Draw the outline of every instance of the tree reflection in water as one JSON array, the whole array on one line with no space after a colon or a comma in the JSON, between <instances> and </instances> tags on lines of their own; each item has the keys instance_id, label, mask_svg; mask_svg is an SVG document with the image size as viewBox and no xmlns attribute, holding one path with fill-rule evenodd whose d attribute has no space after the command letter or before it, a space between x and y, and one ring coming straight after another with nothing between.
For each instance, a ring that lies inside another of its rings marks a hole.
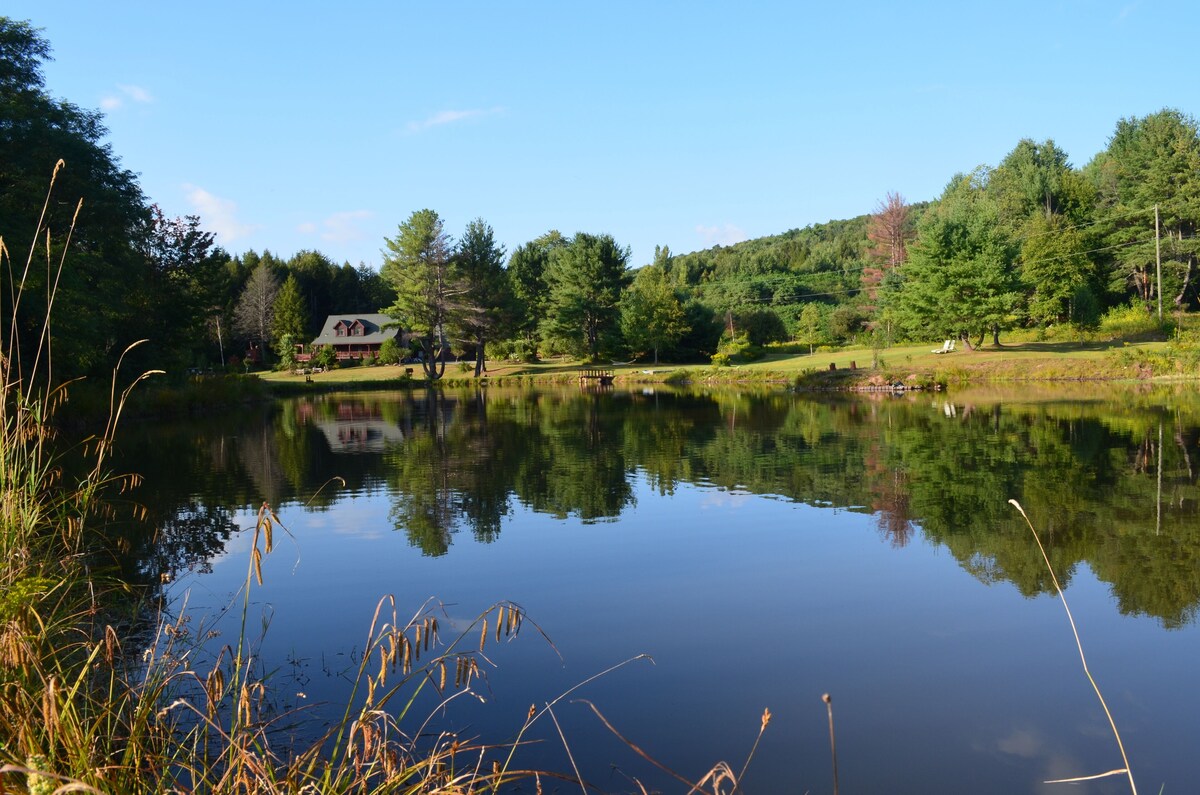
<instances>
[{"instance_id":1,"label":"tree reflection in water","mask_svg":"<svg viewBox=\"0 0 1200 795\"><path fill-rule=\"evenodd\" d=\"M426 555L447 555L462 529L483 541L496 541L515 501L535 511L589 522L614 520L634 501L634 481L640 476L660 494L669 495L681 484L703 484L875 514L881 535L899 549L918 535L947 549L965 570L984 582L1010 581L1026 596L1053 592L1038 552L1006 500L1017 497L1042 530L1052 562L1065 583L1081 562L1110 584L1122 612L1155 616L1168 628L1193 621L1200 598L1200 494L1193 460L1200 437L1200 404L1194 396L1114 392L1104 399L1035 401L1000 395L812 398L798 395L716 392L535 390L482 387L465 391L422 390L288 400L236 419L142 425L126 441L124 467L148 476L138 498L149 511L149 530L128 529L126 571L146 582L206 565L234 533L233 512L262 503L307 505L305 510L328 511L348 494L387 492L392 526ZM334 475L346 479L347 491L324 490L309 500Z\"/></svg>"}]
</instances>

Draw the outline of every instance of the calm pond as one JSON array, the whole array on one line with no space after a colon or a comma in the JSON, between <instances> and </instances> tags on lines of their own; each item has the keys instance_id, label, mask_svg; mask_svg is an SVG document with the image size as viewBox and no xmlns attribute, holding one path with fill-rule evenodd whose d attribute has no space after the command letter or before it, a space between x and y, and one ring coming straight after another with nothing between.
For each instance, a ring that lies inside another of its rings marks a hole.
<instances>
[{"instance_id":1,"label":"calm pond","mask_svg":"<svg viewBox=\"0 0 1200 795\"><path fill-rule=\"evenodd\" d=\"M232 603L223 631L237 632L239 590L247 577L255 511L266 500L287 528L263 562L264 586L252 588L250 618L282 709L305 705L317 726L345 696L378 601L391 594L404 617L439 599L443 640L501 599L520 604L553 645L527 623L514 641L489 642L480 699L457 698L424 729L501 742L513 739L529 711L620 661L649 654L591 682L555 705L554 714L584 776L606 792L637 791L632 777L667 791L685 792L613 735L582 700L592 703L628 740L688 779L697 780L721 759L740 771L768 707L773 716L747 774L748 792L832 792L828 721L821 694L832 693L842 792L930 793L1128 792L1121 776L1073 786L1042 781L1101 773L1123 765L1102 710L1082 670L1070 627L1032 535L1008 499L1019 499L1043 537L1074 614L1091 669L1114 714L1142 792L1193 792L1200 780L1200 690L1194 684L1200 653L1200 402L1192 388L1157 391L1088 386L861 397L646 390L500 389L353 394L297 399L204 421L126 427L123 466L147 476L136 498L147 506L158 533L130 536L129 574L158 583L201 624ZM554 723L542 718L517 754L518 766L571 771Z\"/></svg>"}]
</instances>

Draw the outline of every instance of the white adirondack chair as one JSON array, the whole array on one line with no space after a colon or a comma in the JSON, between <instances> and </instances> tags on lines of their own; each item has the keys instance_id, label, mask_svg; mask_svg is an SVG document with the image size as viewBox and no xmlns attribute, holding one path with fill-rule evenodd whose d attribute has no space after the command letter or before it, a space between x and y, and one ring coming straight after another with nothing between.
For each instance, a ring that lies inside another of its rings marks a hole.
<instances>
[{"instance_id":1,"label":"white adirondack chair","mask_svg":"<svg viewBox=\"0 0 1200 795\"><path fill-rule=\"evenodd\" d=\"M930 351L935 354L943 354L955 351L955 341L951 339L948 339L944 341L942 348Z\"/></svg>"}]
</instances>

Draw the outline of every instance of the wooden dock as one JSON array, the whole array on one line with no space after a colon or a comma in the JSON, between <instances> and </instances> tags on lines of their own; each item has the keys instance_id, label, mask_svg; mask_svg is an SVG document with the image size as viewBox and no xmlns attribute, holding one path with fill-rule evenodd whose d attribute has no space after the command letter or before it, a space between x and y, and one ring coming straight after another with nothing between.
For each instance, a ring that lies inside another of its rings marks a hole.
<instances>
[{"instance_id":1,"label":"wooden dock","mask_svg":"<svg viewBox=\"0 0 1200 795\"><path fill-rule=\"evenodd\" d=\"M586 385L590 382L595 382L602 386L608 386L612 385L615 376L613 370L590 368L578 371L581 385Z\"/></svg>"}]
</instances>

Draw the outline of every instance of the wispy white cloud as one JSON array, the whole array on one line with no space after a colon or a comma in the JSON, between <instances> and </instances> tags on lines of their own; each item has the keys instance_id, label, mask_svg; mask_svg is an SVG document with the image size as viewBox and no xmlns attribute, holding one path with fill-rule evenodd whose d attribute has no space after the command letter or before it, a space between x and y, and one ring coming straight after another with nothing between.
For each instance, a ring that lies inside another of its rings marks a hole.
<instances>
[{"instance_id":1,"label":"wispy white cloud","mask_svg":"<svg viewBox=\"0 0 1200 795\"><path fill-rule=\"evenodd\" d=\"M153 97L147 90L139 86L128 84L120 84L117 88L133 101L139 103L149 103L153 102Z\"/></svg>"},{"instance_id":2,"label":"wispy white cloud","mask_svg":"<svg viewBox=\"0 0 1200 795\"><path fill-rule=\"evenodd\" d=\"M746 234L741 228L729 223L717 226L696 225L695 230L705 247L716 245L729 245L748 239Z\"/></svg>"},{"instance_id":3,"label":"wispy white cloud","mask_svg":"<svg viewBox=\"0 0 1200 795\"><path fill-rule=\"evenodd\" d=\"M342 243L351 242L363 239L365 235L360 223L374 217L374 213L366 210L335 212L318 223L306 222L297 226L297 231L303 234L314 234L319 233L322 240L335 243Z\"/></svg>"},{"instance_id":4,"label":"wispy white cloud","mask_svg":"<svg viewBox=\"0 0 1200 795\"><path fill-rule=\"evenodd\" d=\"M214 232L223 244L227 244L256 232L259 227L241 222L237 218L237 204L231 200L216 196L201 187L185 184L183 187L186 192L188 202L200 217L204 227Z\"/></svg>"},{"instance_id":5,"label":"wispy white cloud","mask_svg":"<svg viewBox=\"0 0 1200 795\"><path fill-rule=\"evenodd\" d=\"M116 93L110 93L102 98L100 104L102 109L109 112L122 108L129 102L140 104L148 104L153 102L154 98L145 88L130 84L118 84Z\"/></svg>"},{"instance_id":6,"label":"wispy white cloud","mask_svg":"<svg viewBox=\"0 0 1200 795\"><path fill-rule=\"evenodd\" d=\"M407 128L409 132L420 132L435 127L502 113L504 109L497 107L489 109L447 110L441 111L422 120L409 122Z\"/></svg>"}]
</instances>

